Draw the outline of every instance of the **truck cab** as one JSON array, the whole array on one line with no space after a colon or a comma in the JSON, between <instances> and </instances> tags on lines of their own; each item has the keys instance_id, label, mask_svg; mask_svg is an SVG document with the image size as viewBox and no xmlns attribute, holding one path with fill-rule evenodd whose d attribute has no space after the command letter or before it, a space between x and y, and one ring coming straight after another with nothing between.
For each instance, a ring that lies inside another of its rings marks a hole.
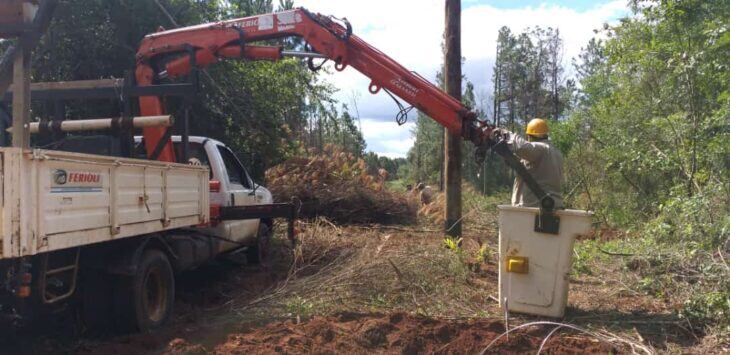
<instances>
[{"instance_id":1,"label":"truck cab","mask_svg":"<svg viewBox=\"0 0 730 355\"><path fill-rule=\"evenodd\" d=\"M210 171L210 200L211 206L227 207L269 204L273 203L272 195L269 190L253 181L248 171L230 148L221 142L211 138L196 136L189 136L188 164L207 166ZM222 221L204 229L205 233L212 234L220 238L223 242L219 244L219 253L229 251L243 245L255 245L257 236L260 230L271 228L271 222L258 219L247 219L245 220L230 220ZM172 141L178 156L182 156L182 136L173 136ZM138 136L134 139L138 147L142 149L142 137ZM238 243L224 242L227 240L234 241ZM144 151L138 149L143 156ZM262 227L261 223L268 224Z\"/></svg>"}]
</instances>

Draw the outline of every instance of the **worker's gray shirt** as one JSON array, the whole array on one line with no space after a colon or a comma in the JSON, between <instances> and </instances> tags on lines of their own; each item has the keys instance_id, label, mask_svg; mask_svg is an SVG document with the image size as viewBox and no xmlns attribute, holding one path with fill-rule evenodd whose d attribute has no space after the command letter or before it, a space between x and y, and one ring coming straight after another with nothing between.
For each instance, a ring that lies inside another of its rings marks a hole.
<instances>
[{"instance_id":1,"label":"worker's gray shirt","mask_svg":"<svg viewBox=\"0 0 730 355\"><path fill-rule=\"evenodd\" d=\"M515 134L510 134L509 146L516 156L520 157L522 163L535 180L543 189L547 193L554 199L556 208L563 208L562 184L563 180L563 157L559 149L555 148L549 140L530 142ZM519 176L517 176L514 183L512 199L512 205L516 206L531 207L539 207L539 200Z\"/></svg>"}]
</instances>

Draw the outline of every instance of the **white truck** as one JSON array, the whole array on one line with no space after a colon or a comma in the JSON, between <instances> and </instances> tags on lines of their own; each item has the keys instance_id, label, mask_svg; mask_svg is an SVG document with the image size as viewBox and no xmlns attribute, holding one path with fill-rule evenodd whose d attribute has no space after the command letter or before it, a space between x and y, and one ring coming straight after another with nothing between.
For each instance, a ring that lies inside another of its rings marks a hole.
<instances>
[{"instance_id":1,"label":"white truck","mask_svg":"<svg viewBox=\"0 0 730 355\"><path fill-rule=\"evenodd\" d=\"M22 150L18 148L0 148L0 252L1 312L14 317L51 309L72 299L80 301L82 314L90 325L104 324L111 319L117 328L130 331L145 331L159 326L170 317L174 300L176 275L227 253L244 252L249 261L266 262L274 217L292 217L293 209L285 204L272 204L271 192L254 182L235 154L221 142L203 137L189 137L188 150L190 165L112 156L91 138L82 138L75 140L66 140L51 150ZM180 147L181 137L172 137L176 149Z\"/></svg>"}]
</instances>

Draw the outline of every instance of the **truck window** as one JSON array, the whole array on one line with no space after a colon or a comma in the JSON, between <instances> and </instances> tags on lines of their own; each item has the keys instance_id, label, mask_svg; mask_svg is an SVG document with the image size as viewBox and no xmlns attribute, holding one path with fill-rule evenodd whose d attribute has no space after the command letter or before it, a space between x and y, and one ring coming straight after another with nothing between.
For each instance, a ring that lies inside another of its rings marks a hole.
<instances>
[{"instance_id":1,"label":"truck window","mask_svg":"<svg viewBox=\"0 0 730 355\"><path fill-rule=\"evenodd\" d=\"M201 166L208 167L210 170L210 165L208 155L202 143L189 142L189 148L188 153L189 157L187 163L190 164L199 162ZM175 142L173 143L177 158L183 156L183 146L182 142ZM211 169L209 172L210 176L208 177L213 180L213 173Z\"/></svg>"},{"instance_id":2,"label":"truck window","mask_svg":"<svg viewBox=\"0 0 730 355\"><path fill-rule=\"evenodd\" d=\"M223 161L226 168L230 183L235 184L239 184L248 189L252 188L250 180L244 168L239 161L235 156L229 149L222 146L218 146L218 149L221 155Z\"/></svg>"},{"instance_id":3,"label":"truck window","mask_svg":"<svg viewBox=\"0 0 730 355\"><path fill-rule=\"evenodd\" d=\"M189 156L188 161L189 164L192 159L196 159L203 166L210 167L208 156L204 148L203 144L197 143L189 142L189 147L188 154ZM176 154L179 158L183 156L183 144L180 142L174 142L174 146Z\"/></svg>"}]
</instances>

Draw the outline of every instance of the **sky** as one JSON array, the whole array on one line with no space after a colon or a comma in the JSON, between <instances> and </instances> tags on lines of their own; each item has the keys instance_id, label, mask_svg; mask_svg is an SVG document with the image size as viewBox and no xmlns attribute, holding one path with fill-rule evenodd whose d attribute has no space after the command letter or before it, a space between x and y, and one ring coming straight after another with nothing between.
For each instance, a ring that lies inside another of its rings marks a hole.
<instances>
[{"instance_id":1,"label":"sky","mask_svg":"<svg viewBox=\"0 0 730 355\"><path fill-rule=\"evenodd\" d=\"M465 59L462 73L474 84L478 100L487 98L491 92L491 78L495 55L498 30L503 26L509 26L514 34L535 26L558 28L564 41L564 65L569 68L572 57L577 57L581 49L604 23L612 23L629 14L626 0L602 0L596 1L572 0L539 1L531 0L462 0L462 55ZM304 7L311 11L346 18L352 23L354 33L407 68L417 72L433 82L438 69L442 66L441 46L444 28L444 0L297 0L295 5ZM323 77L339 90L335 99L347 104L353 114L359 115L361 128L367 144L367 150L388 157L405 157L414 140L412 134L417 114L415 110L409 115L409 122L400 127L395 121L395 116L398 111L393 101L383 92L372 96L367 90L369 79L350 67L339 73L332 69Z\"/></svg>"}]
</instances>

